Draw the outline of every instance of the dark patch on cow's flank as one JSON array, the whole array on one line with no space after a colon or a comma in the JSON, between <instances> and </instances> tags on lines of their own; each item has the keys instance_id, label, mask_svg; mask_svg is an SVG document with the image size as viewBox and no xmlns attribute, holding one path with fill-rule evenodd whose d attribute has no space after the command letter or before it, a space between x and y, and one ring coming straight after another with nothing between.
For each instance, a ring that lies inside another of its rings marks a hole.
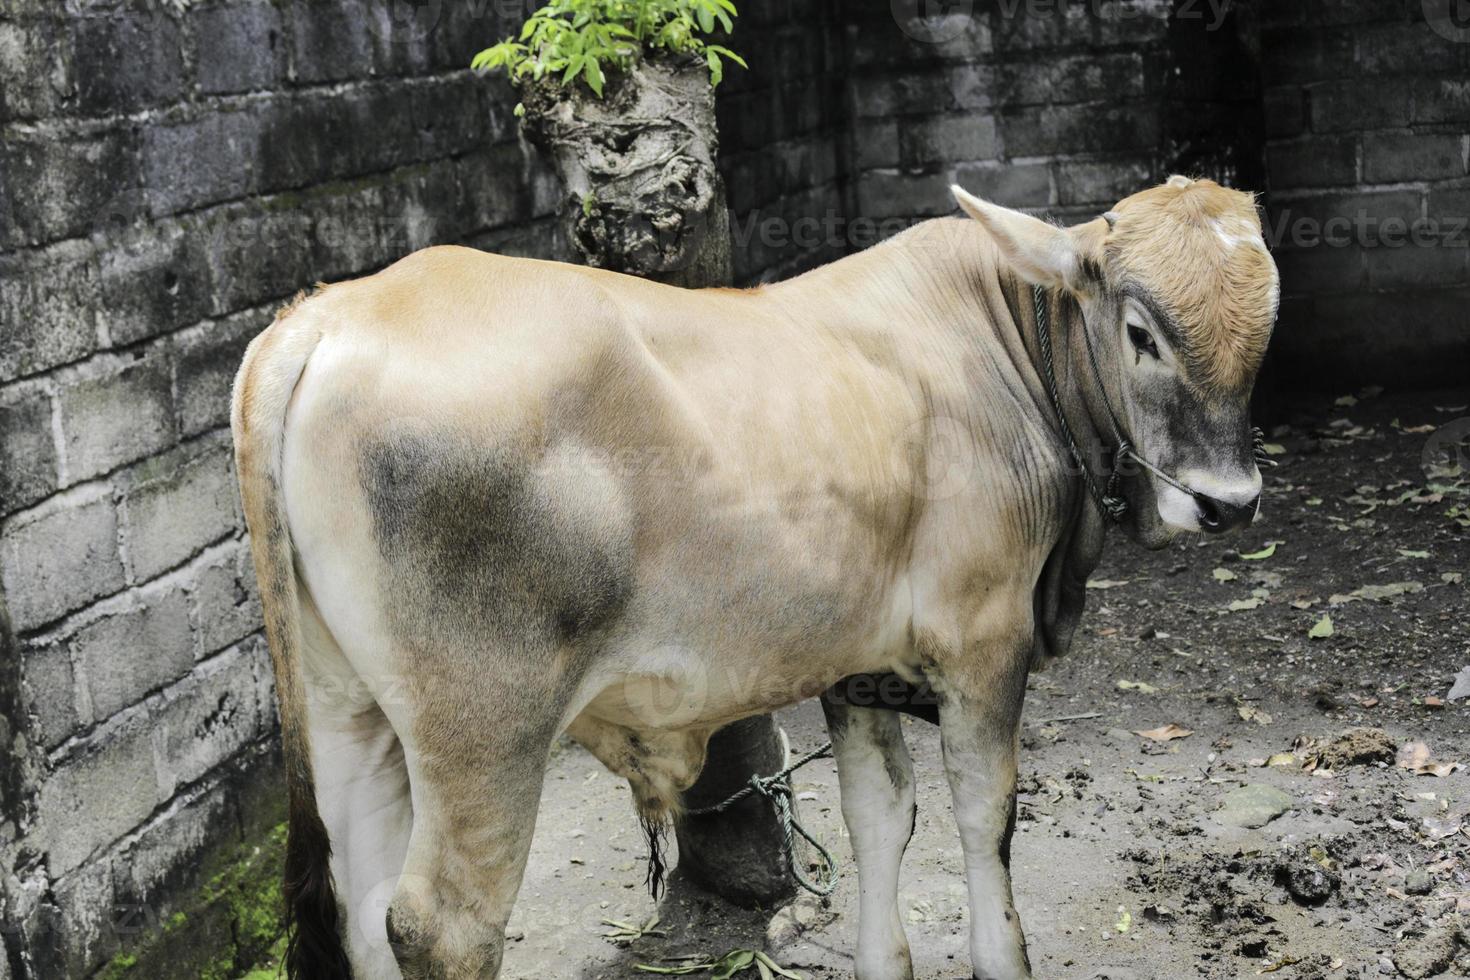
<instances>
[{"instance_id":1,"label":"dark patch on cow's flank","mask_svg":"<svg viewBox=\"0 0 1470 980\"><path fill-rule=\"evenodd\" d=\"M555 642L574 643L609 623L625 607L633 587L631 534L594 513L600 501L586 502L575 496L586 489L537 474L524 454L481 446L447 432L416 431L376 438L361 449L359 475L373 519L375 537L389 570L385 586L395 596L411 596L413 601L388 603L401 639L420 649L432 646L457 650L500 639L540 637Z\"/></svg>"}]
</instances>

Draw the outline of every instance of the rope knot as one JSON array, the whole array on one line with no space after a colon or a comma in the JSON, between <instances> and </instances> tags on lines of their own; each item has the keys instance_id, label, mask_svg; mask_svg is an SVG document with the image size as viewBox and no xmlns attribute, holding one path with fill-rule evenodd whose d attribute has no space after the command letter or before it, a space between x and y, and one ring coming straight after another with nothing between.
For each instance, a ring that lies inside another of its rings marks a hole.
<instances>
[{"instance_id":1,"label":"rope knot","mask_svg":"<svg viewBox=\"0 0 1470 980\"><path fill-rule=\"evenodd\" d=\"M687 811L687 816L700 817L721 813L736 803L756 793L770 801L782 826L782 848L791 874L800 887L819 896L828 896L835 890L838 876L838 865L828 850L796 820L793 810L793 792L789 779L791 773L817 759L830 756L832 747L830 742L802 757L781 771L770 775L752 774L746 785L726 799L714 805ZM800 835L818 853L822 865L814 881L807 878L797 865L793 835Z\"/></svg>"}]
</instances>

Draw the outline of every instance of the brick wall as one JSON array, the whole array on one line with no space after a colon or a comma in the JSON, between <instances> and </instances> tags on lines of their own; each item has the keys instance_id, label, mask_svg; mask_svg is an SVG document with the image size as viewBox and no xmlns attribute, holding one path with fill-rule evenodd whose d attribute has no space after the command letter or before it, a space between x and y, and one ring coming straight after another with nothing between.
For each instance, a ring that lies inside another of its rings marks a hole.
<instances>
[{"instance_id":1,"label":"brick wall","mask_svg":"<svg viewBox=\"0 0 1470 980\"><path fill-rule=\"evenodd\" d=\"M838 24L842 0L799 0L795 2L741 3L742 21L729 44L746 58L751 70L732 69L716 95L721 145L720 162L730 207L735 280L742 285L782 278L847 254L844 244L821 232L807 233L822 219L834 220L848 211L846 144L849 115L845 90L847 62Z\"/></svg>"},{"instance_id":2,"label":"brick wall","mask_svg":"<svg viewBox=\"0 0 1470 980\"><path fill-rule=\"evenodd\" d=\"M846 27L852 51L858 210L877 219L915 220L953 211L948 185L957 182L982 197L1064 219L1077 214L1095 215L1097 204L1109 204L1157 172L1163 122L1157 67L1164 54L1166 25L1159 17L1100 18L1088 4L1028 5L1024 3L981 2L972 17L951 21L909 20L895 36L894 21L885 7L865 4L865 17Z\"/></svg>"},{"instance_id":3,"label":"brick wall","mask_svg":"<svg viewBox=\"0 0 1470 980\"><path fill-rule=\"evenodd\" d=\"M470 239L520 253L555 254L554 183L517 142L506 89L464 71L470 52L503 27L449 8L436 30L410 39L343 3L124 3L75 6L15 0L0 6L0 522L0 587L15 655L0 686L15 774L4 786L0 849L5 878L1 977L85 977L138 936L154 932L197 895L207 854L257 836L278 814L269 669L236 494L227 425L229 386L244 345L285 297L315 281L368 272L423 244Z\"/></svg>"},{"instance_id":4,"label":"brick wall","mask_svg":"<svg viewBox=\"0 0 1470 980\"><path fill-rule=\"evenodd\" d=\"M1448 19L1450 0L1304 0L1288 3L1242 0L1222 5L1196 0L978 0L938 6L973 11L972 17L904 22L898 34L889 4L864 3L845 10L851 112L849 224L868 218L887 228L951 211L946 186L957 181L976 194L1066 222L1084 220L1141 187L1179 171L1259 191L1283 278L1283 308L1262 386L1272 393L1305 386L1346 389L1371 382L1414 387L1463 382L1470 353L1467 253L1470 248L1470 30ZM1340 245L1320 233L1334 219L1345 219L1352 229Z\"/></svg>"},{"instance_id":5,"label":"brick wall","mask_svg":"<svg viewBox=\"0 0 1470 980\"><path fill-rule=\"evenodd\" d=\"M1470 280L1467 276L1470 208L1470 32L1450 22L1437 31L1424 15L1449 10L1448 4L1368 0L1347 3L1310 0L1264 7L1261 24L1269 211L1285 293L1273 368L1284 378L1314 375L1336 379L1344 391L1354 383L1464 383L1470 363Z\"/></svg>"}]
</instances>

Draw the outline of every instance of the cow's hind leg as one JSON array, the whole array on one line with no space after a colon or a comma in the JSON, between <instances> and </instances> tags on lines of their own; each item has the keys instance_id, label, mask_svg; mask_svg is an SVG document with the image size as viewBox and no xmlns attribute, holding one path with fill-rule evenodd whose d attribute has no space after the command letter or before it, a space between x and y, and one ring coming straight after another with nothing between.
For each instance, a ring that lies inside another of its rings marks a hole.
<instances>
[{"instance_id":1,"label":"cow's hind leg","mask_svg":"<svg viewBox=\"0 0 1470 980\"><path fill-rule=\"evenodd\" d=\"M301 610L304 672L307 684L307 713L318 809L331 843L330 865L337 900L344 914L339 926L355 980L395 980L400 974L385 937L384 922L388 902L404 862L412 820L409 782L400 741L377 701L394 695L393 689L371 685L354 671L318 615L309 595L304 595Z\"/></svg>"},{"instance_id":2,"label":"cow's hind leg","mask_svg":"<svg viewBox=\"0 0 1470 980\"><path fill-rule=\"evenodd\" d=\"M860 980L912 980L910 953L897 902L901 861L915 824L915 790L910 758L902 734L899 714L889 710L853 706L829 695L822 700L838 768L842 810L850 835L859 876L860 902L855 976Z\"/></svg>"},{"instance_id":3,"label":"cow's hind leg","mask_svg":"<svg viewBox=\"0 0 1470 980\"><path fill-rule=\"evenodd\" d=\"M492 980L500 973L505 929L523 874L533 834L548 752L557 728L560 711L553 693L528 680L518 690L509 685L500 694L478 705L467 703L444 685L432 684L416 697L415 741L405 747L414 801L414 821L402 875L393 894L385 927L405 980Z\"/></svg>"}]
</instances>

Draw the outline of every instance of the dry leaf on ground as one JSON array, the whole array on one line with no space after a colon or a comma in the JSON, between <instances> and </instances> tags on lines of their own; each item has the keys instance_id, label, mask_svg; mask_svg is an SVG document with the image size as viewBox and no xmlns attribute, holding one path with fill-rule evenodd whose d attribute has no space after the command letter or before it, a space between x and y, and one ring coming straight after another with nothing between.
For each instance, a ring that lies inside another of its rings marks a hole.
<instances>
[{"instance_id":1,"label":"dry leaf on ground","mask_svg":"<svg viewBox=\"0 0 1470 980\"><path fill-rule=\"evenodd\" d=\"M1445 777L1459 769L1460 765L1457 761L1437 762L1432 759L1431 752L1427 744L1421 741L1407 743L1398 750L1397 765L1419 775L1429 775L1437 777Z\"/></svg>"},{"instance_id":2,"label":"dry leaf on ground","mask_svg":"<svg viewBox=\"0 0 1470 980\"><path fill-rule=\"evenodd\" d=\"M1136 730L1133 734L1155 741L1164 742L1187 737L1194 734L1193 730L1187 729L1172 722L1158 728L1147 730Z\"/></svg>"}]
</instances>

